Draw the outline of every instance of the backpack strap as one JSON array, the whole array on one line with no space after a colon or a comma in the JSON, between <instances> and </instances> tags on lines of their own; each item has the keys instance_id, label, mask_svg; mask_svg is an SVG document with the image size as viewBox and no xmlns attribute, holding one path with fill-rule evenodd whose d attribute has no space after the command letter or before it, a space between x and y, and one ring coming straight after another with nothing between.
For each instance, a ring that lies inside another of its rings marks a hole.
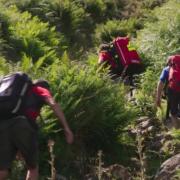
<instances>
[{"instance_id":1,"label":"backpack strap","mask_svg":"<svg viewBox=\"0 0 180 180\"><path fill-rule=\"evenodd\" d=\"M110 45L110 53L111 53L114 60L117 65L117 66L120 72L121 70L122 72L122 67L123 69L126 67L123 68L123 65L121 63L119 58L120 58L116 51L115 45L112 43Z\"/></svg>"},{"instance_id":2,"label":"backpack strap","mask_svg":"<svg viewBox=\"0 0 180 180\"><path fill-rule=\"evenodd\" d=\"M29 85L29 82L26 82L23 86L22 90L21 91L20 96L17 103L15 107L12 111L12 113L17 113L17 112L19 109L22 103L23 96L24 96L26 92Z\"/></svg>"}]
</instances>

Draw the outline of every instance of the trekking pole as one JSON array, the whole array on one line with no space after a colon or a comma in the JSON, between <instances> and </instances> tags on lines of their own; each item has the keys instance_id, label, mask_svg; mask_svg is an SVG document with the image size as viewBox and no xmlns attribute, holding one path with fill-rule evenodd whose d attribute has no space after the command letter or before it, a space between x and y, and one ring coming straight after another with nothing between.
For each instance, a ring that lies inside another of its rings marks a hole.
<instances>
[{"instance_id":1,"label":"trekking pole","mask_svg":"<svg viewBox=\"0 0 180 180\"><path fill-rule=\"evenodd\" d=\"M128 67L128 66L125 66L121 74L122 80L125 76L126 71Z\"/></svg>"},{"instance_id":2,"label":"trekking pole","mask_svg":"<svg viewBox=\"0 0 180 180\"><path fill-rule=\"evenodd\" d=\"M121 74L121 79L123 83L123 80L127 78L128 77L127 81L128 79L128 84L130 87L130 98L134 97L133 96L134 83L133 80L133 75L131 74L127 76L125 76L128 66L126 65L123 70Z\"/></svg>"},{"instance_id":3,"label":"trekking pole","mask_svg":"<svg viewBox=\"0 0 180 180\"><path fill-rule=\"evenodd\" d=\"M170 105L169 100L167 100L167 104L166 115L166 121L169 117L169 115Z\"/></svg>"},{"instance_id":4,"label":"trekking pole","mask_svg":"<svg viewBox=\"0 0 180 180\"><path fill-rule=\"evenodd\" d=\"M130 75L129 78L130 83L129 81L130 84L130 97L133 97L133 91L135 88L133 75Z\"/></svg>"}]
</instances>

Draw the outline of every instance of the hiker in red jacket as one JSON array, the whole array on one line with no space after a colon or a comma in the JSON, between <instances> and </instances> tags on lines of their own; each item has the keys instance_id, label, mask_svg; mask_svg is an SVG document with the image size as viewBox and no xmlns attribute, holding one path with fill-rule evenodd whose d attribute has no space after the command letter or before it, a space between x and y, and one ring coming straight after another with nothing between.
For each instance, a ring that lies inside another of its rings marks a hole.
<instances>
[{"instance_id":1,"label":"hiker in red jacket","mask_svg":"<svg viewBox=\"0 0 180 180\"><path fill-rule=\"evenodd\" d=\"M46 104L49 105L63 127L67 143L71 144L73 141L73 134L67 122L63 112L59 104L56 103L51 94L49 90L48 85L46 81L41 80L35 82L31 87L28 92L27 98L20 111L19 115L10 119L6 119L5 121L1 120L0 131L0 180L5 180L8 176L8 172L11 167L12 162L15 158L17 152L20 152L26 162L27 170L26 180L38 180L39 175L38 168L38 141L37 132L38 128L35 121L39 114L42 106Z\"/></svg>"}]
</instances>

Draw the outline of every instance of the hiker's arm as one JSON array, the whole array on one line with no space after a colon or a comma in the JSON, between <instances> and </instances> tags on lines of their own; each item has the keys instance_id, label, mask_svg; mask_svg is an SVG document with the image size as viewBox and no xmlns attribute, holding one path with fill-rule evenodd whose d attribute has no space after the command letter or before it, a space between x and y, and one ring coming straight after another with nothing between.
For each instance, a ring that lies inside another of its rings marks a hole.
<instances>
[{"instance_id":1,"label":"hiker's arm","mask_svg":"<svg viewBox=\"0 0 180 180\"><path fill-rule=\"evenodd\" d=\"M74 138L73 139L73 134L67 122L64 114L59 104L55 102L55 100L53 98L49 97L48 96L45 100L48 105L50 106L54 113L56 115L59 120L59 121L62 125L64 129L67 142L70 144L72 143Z\"/></svg>"},{"instance_id":2,"label":"hiker's arm","mask_svg":"<svg viewBox=\"0 0 180 180\"><path fill-rule=\"evenodd\" d=\"M164 86L164 83L161 81L159 81L157 87L156 100L156 105L160 107L161 105L161 99Z\"/></svg>"}]
</instances>

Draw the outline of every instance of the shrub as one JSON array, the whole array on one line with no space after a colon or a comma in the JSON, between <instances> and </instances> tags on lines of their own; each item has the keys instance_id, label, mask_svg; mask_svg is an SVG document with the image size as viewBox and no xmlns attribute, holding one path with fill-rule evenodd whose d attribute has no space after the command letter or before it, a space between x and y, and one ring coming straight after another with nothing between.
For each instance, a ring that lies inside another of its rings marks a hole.
<instances>
[{"instance_id":1,"label":"shrub","mask_svg":"<svg viewBox=\"0 0 180 180\"><path fill-rule=\"evenodd\" d=\"M140 111L140 115L147 115L151 117L154 117L156 113L155 102L156 91L157 81L157 74L156 74L154 69L148 68L145 73L141 75L141 76L139 84L139 89L137 93L136 92L136 97L137 101L136 102L138 107Z\"/></svg>"},{"instance_id":2,"label":"shrub","mask_svg":"<svg viewBox=\"0 0 180 180\"><path fill-rule=\"evenodd\" d=\"M90 15L94 22L94 24L98 23L103 21L105 8L106 8L105 3L101 0L97 0L93 1L89 0L87 0L83 2L83 5L86 12L87 13Z\"/></svg>"},{"instance_id":3,"label":"shrub","mask_svg":"<svg viewBox=\"0 0 180 180\"><path fill-rule=\"evenodd\" d=\"M107 75L99 75L96 70L97 66L85 66L80 64L76 64L76 62L69 62L66 55L61 62L67 61L65 63L61 64L59 60L49 68L47 72L49 76L56 99L62 106L65 112L67 118L75 134L74 152L68 153L81 164L81 169L83 169L82 164L84 164L87 170L87 163L90 158L91 157L96 154L100 148L105 154L113 151L114 146L114 152L119 143L118 140L119 132L135 117L131 110L126 107L124 96L124 88L119 84L113 84ZM63 154L60 161L62 162L67 169L67 163L63 157L66 157L66 146L62 145L56 132L59 129L50 113L47 111L45 112L47 120L45 121L44 132L56 140L57 146L56 152ZM68 164L74 163L69 159ZM72 170L75 166L73 164Z\"/></svg>"},{"instance_id":4,"label":"shrub","mask_svg":"<svg viewBox=\"0 0 180 180\"><path fill-rule=\"evenodd\" d=\"M168 1L166 0L146 0L142 2L142 3L145 8L152 9L158 6L160 6L164 3Z\"/></svg>"},{"instance_id":5,"label":"shrub","mask_svg":"<svg viewBox=\"0 0 180 180\"><path fill-rule=\"evenodd\" d=\"M107 1L104 1L106 8L104 14L105 20L103 21L107 21L109 19L122 19L123 17L122 13L121 13L123 9L125 4L123 0L113 0L115 1L109 0L105 0Z\"/></svg>"},{"instance_id":6,"label":"shrub","mask_svg":"<svg viewBox=\"0 0 180 180\"><path fill-rule=\"evenodd\" d=\"M24 53L28 55L27 56L31 57L34 62L38 60L38 59L46 54L48 54L48 52L52 50L61 51L61 48L59 48L60 40L60 38L56 32L55 34L55 29L54 27L50 28L48 23L43 23L36 17L32 17L28 12L20 13L15 6L13 6L2 10L4 11L0 12L5 16L7 17L9 26L8 29L9 37L6 38L7 43L9 44L11 48L7 49L9 56L9 57L12 61L19 60L22 56ZM54 60L49 57L47 57L47 61L51 62Z\"/></svg>"},{"instance_id":7,"label":"shrub","mask_svg":"<svg viewBox=\"0 0 180 180\"><path fill-rule=\"evenodd\" d=\"M99 43L103 42L107 42L111 41L114 37L121 36L126 36L128 35L134 37L132 36L136 36L136 30L141 28L141 25L140 25L138 20L133 18L132 18L128 20L121 20L123 21L115 20L110 20L105 23L106 24L102 24L98 26L97 25L95 36L95 41Z\"/></svg>"},{"instance_id":8,"label":"shrub","mask_svg":"<svg viewBox=\"0 0 180 180\"><path fill-rule=\"evenodd\" d=\"M153 22L146 24L146 28L138 33L138 37L137 41L139 45L139 50L144 54L150 59L151 57L151 64L156 66L157 61L161 62L161 64L166 62L162 62L167 58L167 56L171 54L178 53L179 51L179 42L180 44L179 37L179 33L180 20L179 22L180 17L178 12L179 6L179 4L175 1L171 1L162 7L155 10L155 14L157 18L158 19L154 22ZM159 70L162 69L160 65ZM170 13L174 11L174 14Z\"/></svg>"}]
</instances>

